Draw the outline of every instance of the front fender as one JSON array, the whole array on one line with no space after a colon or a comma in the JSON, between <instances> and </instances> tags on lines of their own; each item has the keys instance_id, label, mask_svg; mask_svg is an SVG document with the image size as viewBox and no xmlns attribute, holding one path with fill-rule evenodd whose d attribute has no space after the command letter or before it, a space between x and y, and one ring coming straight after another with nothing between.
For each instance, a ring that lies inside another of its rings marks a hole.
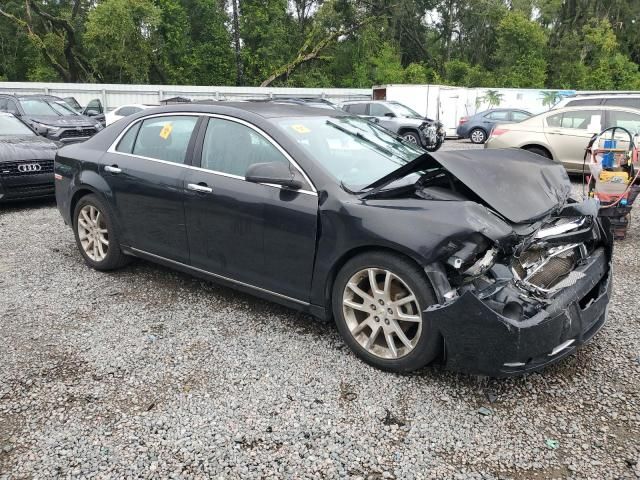
<instances>
[{"instance_id":1,"label":"front fender","mask_svg":"<svg viewBox=\"0 0 640 480\"><path fill-rule=\"evenodd\" d=\"M350 254L367 249L387 249L406 255L424 267L450 255L457 240L467 240L470 235L479 233L495 243L505 242L515 234L510 226L481 205L471 201L427 201L420 199L403 199L399 205L397 201L381 200L355 201L338 205L320 205L320 233L313 279L312 304L324 305L327 284L332 283L332 278L341 264L348 259Z\"/></svg>"}]
</instances>

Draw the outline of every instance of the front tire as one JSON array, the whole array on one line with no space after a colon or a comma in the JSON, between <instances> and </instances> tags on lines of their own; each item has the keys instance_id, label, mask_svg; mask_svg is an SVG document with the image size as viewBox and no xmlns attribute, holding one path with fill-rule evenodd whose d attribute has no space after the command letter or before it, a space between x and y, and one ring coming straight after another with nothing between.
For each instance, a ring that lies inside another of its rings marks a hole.
<instances>
[{"instance_id":1,"label":"front tire","mask_svg":"<svg viewBox=\"0 0 640 480\"><path fill-rule=\"evenodd\" d=\"M442 340L438 332L433 329L423 312L428 306L437 303L434 292L423 271L409 259L397 254L382 252L372 252L359 255L348 261L337 275L332 294L332 307L337 326L345 342L358 357L374 367L393 372L408 372L421 368L436 358L441 350Z\"/></svg>"},{"instance_id":2,"label":"front tire","mask_svg":"<svg viewBox=\"0 0 640 480\"><path fill-rule=\"evenodd\" d=\"M125 265L130 258L123 254L120 248L119 239L111 214L107 206L96 195L90 194L81 198L74 209L73 226L76 243L85 263L94 269L104 271L116 269Z\"/></svg>"},{"instance_id":3,"label":"front tire","mask_svg":"<svg viewBox=\"0 0 640 480\"><path fill-rule=\"evenodd\" d=\"M420 146L422 146L422 143L418 134L414 132L408 131L410 132L404 132L402 135L403 139L413 144Z\"/></svg>"},{"instance_id":4,"label":"front tire","mask_svg":"<svg viewBox=\"0 0 640 480\"><path fill-rule=\"evenodd\" d=\"M477 144L484 144L487 139L487 134L483 129L479 128L476 128L470 131L469 137L472 143Z\"/></svg>"}]
</instances>

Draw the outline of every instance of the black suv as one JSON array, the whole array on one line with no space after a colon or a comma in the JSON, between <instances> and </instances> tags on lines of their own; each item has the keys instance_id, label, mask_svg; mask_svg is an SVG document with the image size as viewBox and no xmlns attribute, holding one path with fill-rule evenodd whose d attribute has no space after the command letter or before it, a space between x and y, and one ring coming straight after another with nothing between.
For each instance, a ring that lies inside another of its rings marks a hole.
<instances>
[{"instance_id":1,"label":"black suv","mask_svg":"<svg viewBox=\"0 0 640 480\"><path fill-rule=\"evenodd\" d=\"M77 113L68 104L58 97L46 95L14 95L0 94L0 111L11 113L33 128L39 134L52 140L64 143L72 143L86 140L104 128L100 122L96 120Z\"/></svg>"}]
</instances>

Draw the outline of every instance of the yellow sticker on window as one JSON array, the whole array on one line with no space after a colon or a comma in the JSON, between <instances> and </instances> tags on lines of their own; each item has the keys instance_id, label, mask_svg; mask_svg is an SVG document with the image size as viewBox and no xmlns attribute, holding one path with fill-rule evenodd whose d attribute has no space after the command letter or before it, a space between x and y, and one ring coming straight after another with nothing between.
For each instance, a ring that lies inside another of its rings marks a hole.
<instances>
[{"instance_id":1,"label":"yellow sticker on window","mask_svg":"<svg viewBox=\"0 0 640 480\"><path fill-rule=\"evenodd\" d=\"M159 136L165 140L169 139L168 138L171 134L173 128L171 123L166 123L163 127L159 134Z\"/></svg>"},{"instance_id":2,"label":"yellow sticker on window","mask_svg":"<svg viewBox=\"0 0 640 480\"><path fill-rule=\"evenodd\" d=\"M294 125L291 125L291 128L297 132L303 134L308 133L311 131L306 126L298 124Z\"/></svg>"}]
</instances>

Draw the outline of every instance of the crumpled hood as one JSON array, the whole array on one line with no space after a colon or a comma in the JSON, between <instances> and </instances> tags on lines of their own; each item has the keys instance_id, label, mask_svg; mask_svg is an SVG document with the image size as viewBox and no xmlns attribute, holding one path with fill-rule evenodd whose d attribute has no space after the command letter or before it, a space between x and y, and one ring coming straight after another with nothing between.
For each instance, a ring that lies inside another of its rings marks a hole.
<instances>
[{"instance_id":1,"label":"crumpled hood","mask_svg":"<svg viewBox=\"0 0 640 480\"><path fill-rule=\"evenodd\" d=\"M4 136L0 135L0 162L12 161L35 160L54 160L57 148L57 144L51 140L38 136Z\"/></svg>"},{"instance_id":2,"label":"crumpled hood","mask_svg":"<svg viewBox=\"0 0 640 480\"><path fill-rule=\"evenodd\" d=\"M570 181L565 169L560 163L554 161L521 149L486 149L479 150L445 151L432 154L433 158L456 177L486 203L490 207L512 222L523 223L538 219L553 211L562 208L569 197L571 190Z\"/></svg>"},{"instance_id":3,"label":"crumpled hood","mask_svg":"<svg viewBox=\"0 0 640 480\"><path fill-rule=\"evenodd\" d=\"M562 208L569 197L571 190L569 178L563 166L554 161L520 149L492 149L488 150L457 150L424 154L368 186L371 190L363 194L363 198L374 195L393 182L412 173L440 167L445 168L494 211L513 223L530 223Z\"/></svg>"},{"instance_id":4,"label":"crumpled hood","mask_svg":"<svg viewBox=\"0 0 640 480\"><path fill-rule=\"evenodd\" d=\"M34 121L45 125L57 127L94 127L97 122L87 117L76 115L70 115L68 116L27 116L26 119L30 121Z\"/></svg>"}]
</instances>

